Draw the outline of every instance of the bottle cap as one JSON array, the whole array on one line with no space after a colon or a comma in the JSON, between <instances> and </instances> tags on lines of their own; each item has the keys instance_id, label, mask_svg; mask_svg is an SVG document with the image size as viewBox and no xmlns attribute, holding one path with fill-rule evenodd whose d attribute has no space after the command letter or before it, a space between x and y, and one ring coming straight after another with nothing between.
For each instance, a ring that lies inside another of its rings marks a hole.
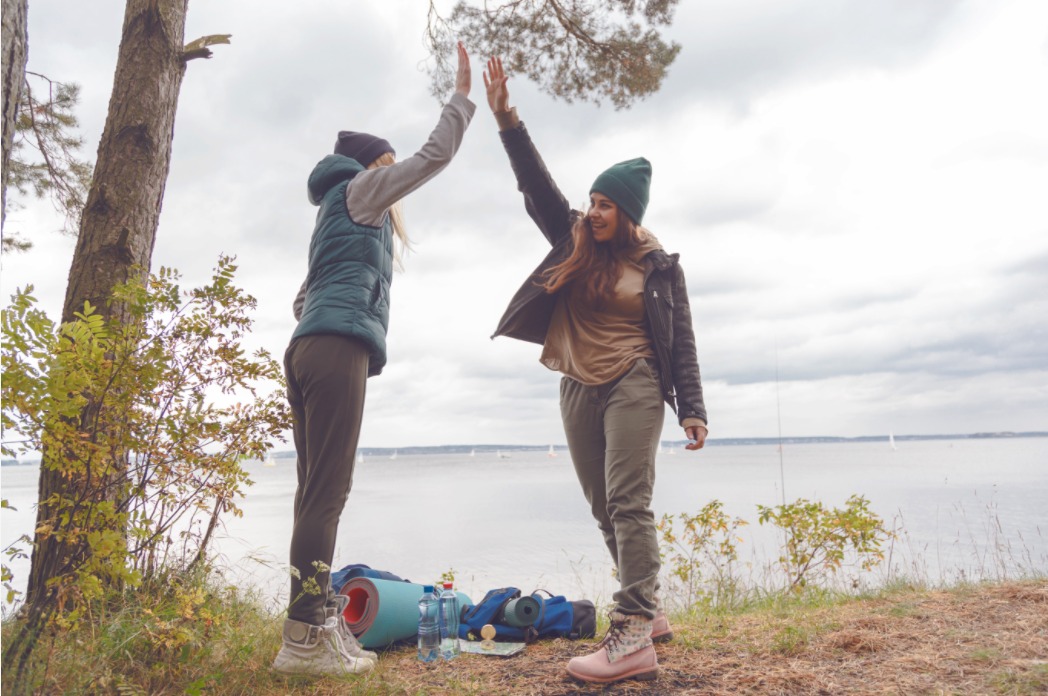
<instances>
[{"instance_id":1,"label":"bottle cap","mask_svg":"<svg viewBox=\"0 0 1048 696\"><path fill-rule=\"evenodd\" d=\"M434 590L434 586L430 585L425 585L424 588L424 593L432 593Z\"/></svg>"},{"instance_id":2,"label":"bottle cap","mask_svg":"<svg viewBox=\"0 0 1048 696\"><path fill-rule=\"evenodd\" d=\"M443 584L443 588L446 589L452 589L453 587L453 582L447 581L446 580Z\"/></svg>"}]
</instances>

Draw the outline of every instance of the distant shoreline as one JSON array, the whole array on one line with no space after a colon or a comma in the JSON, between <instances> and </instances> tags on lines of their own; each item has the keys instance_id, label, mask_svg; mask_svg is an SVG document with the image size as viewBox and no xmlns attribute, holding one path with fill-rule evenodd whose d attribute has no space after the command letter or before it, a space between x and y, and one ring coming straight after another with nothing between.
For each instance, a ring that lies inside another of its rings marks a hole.
<instances>
[{"instance_id":1,"label":"distant shoreline","mask_svg":"<svg viewBox=\"0 0 1048 696\"><path fill-rule=\"evenodd\" d=\"M535 452L548 450L550 445L471 444L465 445L413 446L395 448L359 448L359 454L365 458L372 457L387 458L396 453L400 455L451 454L491 454L515 452ZM887 435L850 437L822 436L800 437L782 437L709 438L706 446L778 445L887 442ZM1006 431L969 434L893 435L895 442L941 440L1034 438L1048 437L1048 431L1015 432ZM3 459L1 466L14 466L38 464L39 459L21 461L12 459ZM292 459L296 456L294 450L273 452L274 459ZM687 440L662 441L661 446L669 448L682 447L687 444ZM567 452L566 445L552 445L555 452Z\"/></svg>"},{"instance_id":2,"label":"distant shoreline","mask_svg":"<svg viewBox=\"0 0 1048 696\"><path fill-rule=\"evenodd\" d=\"M466 445L415 446L395 448L360 448L359 452L362 457L389 457L395 453L403 455L450 454L487 454L547 451L551 445L470 444ZM889 437L883 434L874 436L840 437L826 436L792 437L709 438L707 446L767 445L887 442ZM895 442L941 440L1039 438L1048 436L1048 431L1015 432L1004 431L969 434L893 435ZM27 460L2 459L0 466L18 466L39 464L39 459ZM671 441L662 441L661 446L671 448L682 448L688 440ZM293 450L272 453L275 459L292 459L296 456ZM567 448L563 445L552 445L555 452L566 452Z\"/></svg>"}]
</instances>

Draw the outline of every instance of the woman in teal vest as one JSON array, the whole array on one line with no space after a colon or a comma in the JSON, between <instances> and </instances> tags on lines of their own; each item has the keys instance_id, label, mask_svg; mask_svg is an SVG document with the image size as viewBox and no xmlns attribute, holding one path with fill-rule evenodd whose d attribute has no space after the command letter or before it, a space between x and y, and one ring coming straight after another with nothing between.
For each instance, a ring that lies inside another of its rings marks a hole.
<instances>
[{"instance_id":1,"label":"woman in teal vest","mask_svg":"<svg viewBox=\"0 0 1048 696\"><path fill-rule=\"evenodd\" d=\"M309 248L308 274L293 308L298 322L284 358L298 469L290 559L292 578L288 617L284 622L282 646L273 667L285 673L339 674L368 672L378 656L361 648L341 617L347 600L330 586L330 572L339 520L351 487L368 377L380 374L385 364L391 278L397 250L408 242L399 217L398 201L444 170L457 151L476 107L468 98L471 82L468 54L459 43L456 88L426 144L413 156L398 162L389 142L367 133L340 131L333 153L321 159L308 178L309 200L319 208Z\"/></svg>"}]
</instances>

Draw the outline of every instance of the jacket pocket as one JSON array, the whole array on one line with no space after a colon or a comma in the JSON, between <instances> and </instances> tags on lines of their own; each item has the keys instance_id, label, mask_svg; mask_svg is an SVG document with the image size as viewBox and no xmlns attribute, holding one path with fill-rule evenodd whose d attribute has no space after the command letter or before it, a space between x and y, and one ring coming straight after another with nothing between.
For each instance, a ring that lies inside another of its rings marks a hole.
<instances>
[{"instance_id":1,"label":"jacket pocket","mask_svg":"<svg viewBox=\"0 0 1048 696\"><path fill-rule=\"evenodd\" d=\"M381 276L377 276L371 290L370 305L373 308L382 308L388 304L387 293L383 279Z\"/></svg>"},{"instance_id":2,"label":"jacket pocket","mask_svg":"<svg viewBox=\"0 0 1048 696\"><path fill-rule=\"evenodd\" d=\"M652 309L653 313L652 322L654 333L655 351L658 364L656 376L664 394L669 400L674 397L672 352L673 334L673 300L672 295L668 288L661 284L656 284L662 287L652 287Z\"/></svg>"},{"instance_id":3,"label":"jacket pocket","mask_svg":"<svg viewBox=\"0 0 1048 696\"><path fill-rule=\"evenodd\" d=\"M664 288L656 288L652 290L654 315L653 319L658 336L657 340L663 340L670 341L672 338L672 324L673 302L671 294Z\"/></svg>"}]
</instances>

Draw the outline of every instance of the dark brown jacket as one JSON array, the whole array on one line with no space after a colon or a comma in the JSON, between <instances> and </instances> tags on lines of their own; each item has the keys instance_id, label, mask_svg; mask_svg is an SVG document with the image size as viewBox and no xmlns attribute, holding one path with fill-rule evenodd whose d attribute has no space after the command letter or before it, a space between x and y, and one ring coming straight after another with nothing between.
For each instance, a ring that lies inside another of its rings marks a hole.
<instances>
[{"instance_id":1,"label":"dark brown jacket","mask_svg":"<svg viewBox=\"0 0 1048 696\"><path fill-rule=\"evenodd\" d=\"M523 123L499 133L507 153L528 213L552 246L551 250L514 296L491 337L505 336L544 345L557 295L547 293L541 286L543 272L566 259L572 248L571 227L581 213L572 209L556 185L531 140ZM682 422L687 418L698 418L707 423L689 301L683 272L678 262L678 255L656 250L645 256L645 312L655 347L663 396Z\"/></svg>"}]
</instances>

